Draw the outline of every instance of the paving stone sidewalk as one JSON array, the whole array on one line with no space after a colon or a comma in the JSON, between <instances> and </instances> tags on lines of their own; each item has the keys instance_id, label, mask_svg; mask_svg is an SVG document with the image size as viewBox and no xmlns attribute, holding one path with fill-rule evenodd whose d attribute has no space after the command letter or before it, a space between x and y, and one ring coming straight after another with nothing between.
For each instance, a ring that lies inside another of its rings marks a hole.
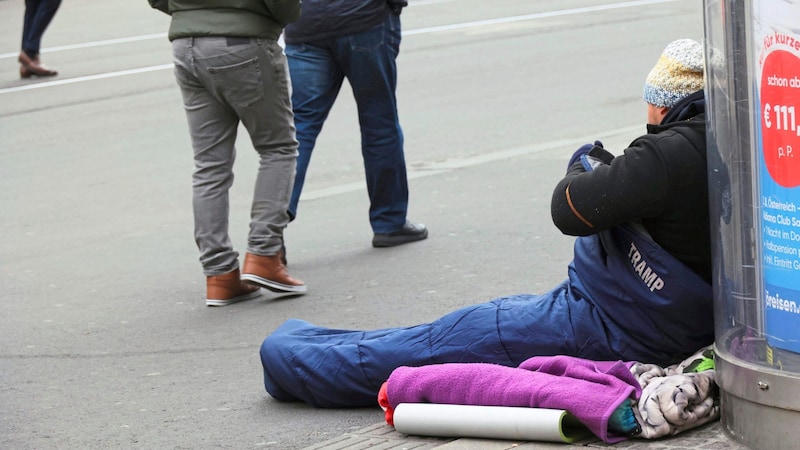
<instances>
[{"instance_id":1,"label":"paving stone sidewalk","mask_svg":"<svg viewBox=\"0 0 800 450\"><path fill-rule=\"evenodd\" d=\"M720 422L716 421L701 427L681 433L672 437L656 440L634 439L611 445L594 438L569 444L538 442L525 442L463 438L454 439L414 436L410 436L399 433L391 426L381 423L350 433L329 440L309 447L303 450L358 450L362 449L379 450L399 449L422 450L550 450L575 446L591 448L667 450L684 449L715 450L721 449L730 450L745 450L749 448L736 441L727 434Z\"/></svg>"}]
</instances>

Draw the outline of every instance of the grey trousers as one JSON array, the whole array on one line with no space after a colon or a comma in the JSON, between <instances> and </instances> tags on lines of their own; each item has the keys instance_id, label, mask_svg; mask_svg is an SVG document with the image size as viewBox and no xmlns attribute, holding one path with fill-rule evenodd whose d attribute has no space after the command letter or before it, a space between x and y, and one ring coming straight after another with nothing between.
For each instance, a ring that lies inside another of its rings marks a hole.
<instances>
[{"instance_id":1,"label":"grey trousers","mask_svg":"<svg viewBox=\"0 0 800 450\"><path fill-rule=\"evenodd\" d=\"M224 274L239 267L238 254L233 248L229 233L229 191L234 179L235 144L239 122L244 125L260 158L252 205L247 251L260 255L275 255L281 247L283 231L289 220L287 209L295 174L297 147L290 95L287 63L282 49L275 40L242 38L199 37L176 39L172 44L176 79L182 94L194 155L193 190L194 234L205 276Z\"/></svg>"}]
</instances>

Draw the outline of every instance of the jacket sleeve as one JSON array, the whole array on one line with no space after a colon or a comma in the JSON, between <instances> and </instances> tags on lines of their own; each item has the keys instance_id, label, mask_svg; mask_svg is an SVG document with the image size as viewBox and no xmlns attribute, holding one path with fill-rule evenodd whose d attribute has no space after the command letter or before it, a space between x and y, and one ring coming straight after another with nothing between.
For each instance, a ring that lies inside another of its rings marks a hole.
<instances>
[{"instance_id":1,"label":"jacket sleeve","mask_svg":"<svg viewBox=\"0 0 800 450\"><path fill-rule=\"evenodd\" d=\"M149 3L151 7L167 14L171 14L169 12L168 4L168 0L148 0Z\"/></svg>"},{"instance_id":2,"label":"jacket sleeve","mask_svg":"<svg viewBox=\"0 0 800 450\"><path fill-rule=\"evenodd\" d=\"M579 236L591 235L620 224L638 219L657 216L663 209L669 192L669 171L657 150L648 139L639 139L631 144L622 155L616 157L608 164L602 164L587 172L580 161L573 164L566 175L555 187L551 202L551 215L554 223L561 232L568 235Z\"/></svg>"},{"instance_id":3,"label":"jacket sleeve","mask_svg":"<svg viewBox=\"0 0 800 450\"><path fill-rule=\"evenodd\" d=\"M301 0L264 0L265 5L272 15L273 18L283 27L299 18L301 13Z\"/></svg>"}]
</instances>

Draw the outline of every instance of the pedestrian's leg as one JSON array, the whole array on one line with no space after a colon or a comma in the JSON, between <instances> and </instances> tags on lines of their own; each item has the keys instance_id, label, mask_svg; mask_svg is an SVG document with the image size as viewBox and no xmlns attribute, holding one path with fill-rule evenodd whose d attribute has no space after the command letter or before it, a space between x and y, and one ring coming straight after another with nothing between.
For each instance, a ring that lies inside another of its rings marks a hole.
<instances>
[{"instance_id":1,"label":"pedestrian's leg","mask_svg":"<svg viewBox=\"0 0 800 450\"><path fill-rule=\"evenodd\" d=\"M22 51L26 51L26 50L34 47L32 31L33 30L34 20L38 7L42 0L25 0L25 8L22 38L21 47ZM39 51L35 47L34 50Z\"/></svg>"},{"instance_id":2,"label":"pedestrian's leg","mask_svg":"<svg viewBox=\"0 0 800 450\"><path fill-rule=\"evenodd\" d=\"M194 153L193 200L195 239L200 252L200 261L206 276L224 274L238 268L238 254L233 248L229 235L229 191L234 179L233 169L238 120L234 110L215 96L204 82L208 77L206 66L197 63L195 46L202 45L202 39L182 39L172 42L175 62L175 75L182 94Z\"/></svg>"},{"instance_id":3,"label":"pedestrian's leg","mask_svg":"<svg viewBox=\"0 0 800 450\"><path fill-rule=\"evenodd\" d=\"M362 140L362 152L365 168L367 186L370 199L370 220L374 233L393 233L404 226L408 207L408 189L403 134L399 121L395 91L397 82L396 58L399 52L400 38L400 18L391 14L381 26L352 37L346 41L348 54L343 65L352 87L358 109Z\"/></svg>"},{"instance_id":4,"label":"pedestrian's leg","mask_svg":"<svg viewBox=\"0 0 800 450\"><path fill-rule=\"evenodd\" d=\"M238 253L234 251L228 232L229 208L228 191L233 182L234 147L239 120L234 111L215 88L209 64L228 54L225 38L214 37L210 38L190 38L178 39L173 42L173 51L175 66L175 75L182 92L194 152L193 193L193 206L195 222L195 237L200 253L200 259L206 278L206 305L211 306L223 306L260 297L260 288L241 281L238 259Z\"/></svg>"},{"instance_id":5,"label":"pedestrian's leg","mask_svg":"<svg viewBox=\"0 0 800 450\"><path fill-rule=\"evenodd\" d=\"M38 60L40 49L42 36L54 17L61 3L61 0L26 0L26 6L25 21L23 31L23 36L22 49L32 60Z\"/></svg>"},{"instance_id":6,"label":"pedestrian's leg","mask_svg":"<svg viewBox=\"0 0 800 450\"><path fill-rule=\"evenodd\" d=\"M292 104L298 144L298 154L295 179L289 205L290 219L296 218L298 206L311 156L317 138L340 90L343 80L343 74L336 64L328 48L304 44L297 45L287 44L286 53L292 86Z\"/></svg>"},{"instance_id":7,"label":"pedestrian's leg","mask_svg":"<svg viewBox=\"0 0 800 450\"><path fill-rule=\"evenodd\" d=\"M283 51L275 40L259 39L249 39L237 45L240 39L232 38L230 42L228 58L224 65L213 68L214 80L225 99L234 109L248 131L255 149L260 157L251 210L250 230L248 236L248 249L243 266L241 278L253 284L275 291L301 294L307 291L303 282L289 276L283 261L283 232L289 220L288 205L293 182L297 155L297 151L289 89L289 80L287 64Z\"/></svg>"},{"instance_id":8,"label":"pedestrian's leg","mask_svg":"<svg viewBox=\"0 0 800 450\"><path fill-rule=\"evenodd\" d=\"M57 75L57 71L47 68L41 64L39 56L41 43L41 39L46 29L52 20L62 0L26 0L26 7L23 27L22 42L22 48L18 58L20 65L20 77L27 78L33 75L45 77Z\"/></svg>"}]
</instances>

